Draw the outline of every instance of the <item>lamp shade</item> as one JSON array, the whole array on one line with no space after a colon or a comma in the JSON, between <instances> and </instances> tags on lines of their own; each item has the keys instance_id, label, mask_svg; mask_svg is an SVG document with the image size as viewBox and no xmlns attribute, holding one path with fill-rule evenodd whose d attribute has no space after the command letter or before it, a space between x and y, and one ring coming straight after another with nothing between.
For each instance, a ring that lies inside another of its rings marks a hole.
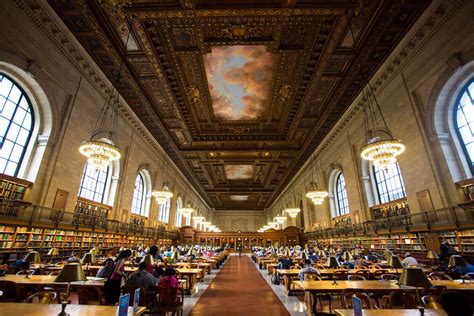
<instances>
[{"instance_id":1,"label":"lamp shade","mask_svg":"<svg viewBox=\"0 0 474 316\"><path fill-rule=\"evenodd\" d=\"M432 285L421 268L404 268L402 274L401 273L399 284L402 285L415 287L430 288L432 287Z\"/></svg>"},{"instance_id":2,"label":"lamp shade","mask_svg":"<svg viewBox=\"0 0 474 316\"><path fill-rule=\"evenodd\" d=\"M342 256L342 257L345 261L349 261L353 260L353 256L352 255L349 251L345 251Z\"/></svg>"},{"instance_id":3,"label":"lamp shade","mask_svg":"<svg viewBox=\"0 0 474 316\"><path fill-rule=\"evenodd\" d=\"M462 267L466 265L466 263L463 258L459 255L451 255L449 261L449 266Z\"/></svg>"},{"instance_id":4,"label":"lamp shade","mask_svg":"<svg viewBox=\"0 0 474 316\"><path fill-rule=\"evenodd\" d=\"M36 251L29 251L25 257L24 257L23 261L31 263L41 263L40 256L38 252Z\"/></svg>"},{"instance_id":5,"label":"lamp shade","mask_svg":"<svg viewBox=\"0 0 474 316\"><path fill-rule=\"evenodd\" d=\"M81 261L82 264L91 264L95 263L95 257L92 253L88 252L90 253L86 253L83 257Z\"/></svg>"},{"instance_id":6,"label":"lamp shade","mask_svg":"<svg viewBox=\"0 0 474 316\"><path fill-rule=\"evenodd\" d=\"M385 249L384 253L384 257L388 260L394 255L389 249Z\"/></svg>"},{"instance_id":7,"label":"lamp shade","mask_svg":"<svg viewBox=\"0 0 474 316\"><path fill-rule=\"evenodd\" d=\"M178 261L180 258L179 252L177 251L176 250L173 254L172 258L176 261Z\"/></svg>"},{"instance_id":8,"label":"lamp shade","mask_svg":"<svg viewBox=\"0 0 474 316\"><path fill-rule=\"evenodd\" d=\"M145 255L144 256L142 262L148 263L146 264L149 266L154 264L154 260L152 256L153 255L147 254Z\"/></svg>"},{"instance_id":9,"label":"lamp shade","mask_svg":"<svg viewBox=\"0 0 474 316\"><path fill-rule=\"evenodd\" d=\"M99 249L95 247L91 249L90 252L92 254L95 256L97 256L99 253Z\"/></svg>"},{"instance_id":10,"label":"lamp shade","mask_svg":"<svg viewBox=\"0 0 474 316\"><path fill-rule=\"evenodd\" d=\"M65 264L63 268L55 279L54 282L66 282L85 281L87 280L81 265L77 263L68 263L70 264Z\"/></svg>"},{"instance_id":11,"label":"lamp shade","mask_svg":"<svg viewBox=\"0 0 474 316\"><path fill-rule=\"evenodd\" d=\"M194 255L194 249L192 246L187 253L187 257L188 256Z\"/></svg>"},{"instance_id":12,"label":"lamp shade","mask_svg":"<svg viewBox=\"0 0 474 316\"><path fill-rule=\"evenodd\" d=\"M335 255L336 254L336 250L334 248L330 248L329 250L329 254L331 255Z\"/></svg>"},{"instance_id":13,"label":"lamp shade","mask_svg":"<svg viewBox=\"0 0 474 316\"><path fill-rule=\"evenodd\" d=\"M57 248L52 248L48 251L47 255L50 256L58 256L59 254L59 252Z\"/></svg>"},{"instance_id":14,"label":"lamp shade","mask_svg":"<svg viewBox=\"0 0 474 316\"><path fill-rule=\"evenodd\" d=\"M403 268L403 266L398 256L392 254L392 256L388 257L388 261L387 264L391 266L395 269L399 269Z\"/></svg>"},{"instance_id":15,"label":"lamp shade","mask_svg":"<svg viewBox=\"0 0 474 316\"><path fill-rule=\"evenodd\" d=\"M427 257L429 259L437 259L439 258L436 252L431 250L429 252L428 250Z\"/></svg>"},{"instance_id":16,"label":"lamp shade","mask_svg":"<svg viewBox=\"0 0 474 316\"><path fill-rule=\"evenodd\" d=\"M202 248L200 248L197 253L198 258L199 257L202 257L203 255L203 253Z\"/></svg>"},{"instance_id":17,"label":"lamp shade","mask_svg":"<svg viewBox=\"0 0 474 316\"><path fill-rule=\"evenodd\" d=\"M337 268L341 265L340 264L336 257L332 256L328 258L327 265L328 268Z\"/></svg>"},{"instance_id":18,"label":"lamp shade","mask_svg":"<svg viewBox=\"0 0 474 316\"><path fill-rule=\"evenodd\" d=\"M301 259L304 261L308 259L308 257L305 251L303 251L301 255Z\"/></svg>"}]
</instances>

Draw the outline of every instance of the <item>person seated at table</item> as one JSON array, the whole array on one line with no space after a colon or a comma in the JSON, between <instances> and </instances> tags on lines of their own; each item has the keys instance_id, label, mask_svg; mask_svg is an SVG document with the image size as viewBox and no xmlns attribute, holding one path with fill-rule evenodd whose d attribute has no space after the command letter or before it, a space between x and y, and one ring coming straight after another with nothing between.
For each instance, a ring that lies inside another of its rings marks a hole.
<instances>
[{"instance_id":1,"label":"person seated at table","mask_svg":"<svg viewBox=\"0 0 474 316\"><path fill-rule=\"evenodd\" d=\"M310 259L306 259L304 265L304 267L300 270L299 275L299 277L301 281L306 280L306 274L310 273L311 274L315 274L320 275L320 273L317 268L314 267Z\"/></svg>"},{"instance_id":2,"label":"person seated at table","mask_svg":"<svg viewBox=\"0 0 474 316\"><path fill-rule=\"evenodd\" d=\"M312 253L308 256L308 259L313 260L311 261L315 262L319 261L319 256L315 254L317 253L314 252Z\"/></svg>"},{"instance_id":3,"label":"person seated at table","mask_svg":"<svg viewBox=\"0 0 474 316\"><path fill-rule=\"evenodd\" d=\"M290 269L290 267L294 265L292 259L285 256L283 256L283 257L279 259L278 268L279 269Z\"/></svg>"},{"instance_id":4,"label":"person seated at table","mask_svg":"<svg viewBox=\"0 0 474 316\"><path fill-rule=\"evenodd\" d=\"M418 266L418 264L417 260L413 257L411 255L408 251L405 255L405 256L401 263L403 267L414 266Z\"/></svg>"},{"instance_id":5,"label":"person seated at table","mask_svg":"<svg viewBox=\"0 0 474 316\"><path fill-rule=\"evenodd\" d=\"M68 263L80 263L80 259L77 254L78 253L72 252L71 253L71 258L70 256L67 260Z\"/></svg>"},{"instance_id":6,"label":"person seated at table","mask_svg":"<svg viewBox=\"0 0 474 316\"><path fill-rule=\"evenodd\" d=\"M355 267L354 263L349 261L345 261L341 256L340 261L342 265L347 267L349 269L354 269Z\"/></svg>"},{"instance_id":7,"label":"person seated at table","mask_svg":"<svg viewBox=\"0 0 474 316\"><path fill-rule=\"evenodd\" d=\"M466 262L464 266L454 267L450 267L452 268L449 273L449 274L453 279L457 279L461 278L467 274L468 273L474 272L474 265L471 264Z\"/></svg>"},{"instance_id":8,"label":"person seated at table","mask_svg":"<svg viewBox=\"0 0 474 316\"><path fill-rule=\"evenodd\" d=\"M375 251L371 251L367 256L366 260L373 262L377 262L378 260L378 256L377 258L376 253Z\"/></svg>"},{"instance_id":9,"label":"person seated at table","mask_svg":"<svg viewBox=\"0 0 474 316\"><path fill-rule=\"evenodd\" d=\"M160 278L158 285L158 288L163 289L170 288L176 288L176 290L179 286L179 283L177 278L175 277L176 273L174 269L170 268L166 268L165 273L164 271L164 276ZM166 291L160 291L161 301L163 304L167 305L175 303L178 298L179 297L170 297Z\"/></svg>"},{"instance_id":10,"label":"person seated at table","mask_svg":"<svg viewBox=\"0 0 474 316\"><path fill-rule=\"evenodd\" d=\"M138 271L135 272L131 274L125 284L125 286L135 288L142 288L146 289L151 286L156 286L157 282L157 279L151 274L146 271L147 267L148 267L147 263L143 262L141 262L138 267Z\"/></svg>"},{"instance_id":11,"label":"person seated at table","mask_svg":"<svg viewBox=\"0 0 474 316\"><path fill-rule=\"evenodd\" d=\"M104 262L102 267L101 267L97 273L96 277L101 278L108 278L112 272L113 271L114 263L113 259L111 258L107 258Z\"/></svg>"}]
</instances>

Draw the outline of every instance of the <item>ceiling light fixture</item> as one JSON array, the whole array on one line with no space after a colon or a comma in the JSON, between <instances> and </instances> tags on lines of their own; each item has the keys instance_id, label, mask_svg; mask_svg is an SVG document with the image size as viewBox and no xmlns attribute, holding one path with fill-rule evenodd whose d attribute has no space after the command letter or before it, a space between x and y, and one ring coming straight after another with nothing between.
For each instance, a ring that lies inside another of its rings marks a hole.
<instances>
[{"instance_id":1,"label":"ceiling light fixture","mask_svg":"<svg viewBox=\"0 0 474 316\"><path fill-rule=\"evenodd\" d=\"M121 61L114 83L112 83L103 106L100 112L98 119L95 124L89 140L82 143L79 148L80 153L87 157L87 162L93 166L96 170L106 170L110 163L121 158L120 150L114 145L114 140L116 135L117 121L117 111L120 95L115 86L118 86L121 78L121 72L123 68L123 61ZM125 46L126 48L131 36L131 31L129 31ZM110 120L109 124L106 122Z\"/></svg>"},{"instance_id":2,"label":"ceiling light fixture","mask_svg":"<svg viewBox=\"0 0 474 316\"><path fill-rule=\"evenodd\" d=\"M155 199L158 204L165 204L169 199L173 197L173 193L168 190L165 184L163 184L163 186L161 190L156 190L152 192L152 195ZM167 160L165 155L163 159L164 161L162 167L162 174L164 177L164 175L165 168Z\"/></svg>"},{"instance_id":3,"label":"ceiling light fixture","mask_svg":"<svg viewBox=\"0 0 474 316\"><path fill-rule=\"evenodd\" d=\"M319 188L317 184L314 180L314 176L315 172L314 167L316 162L313 153L313 160L311 164L312 173L311 171L312 180L310 184L311 187L309 192L306 193L306 197L310 198L315 205L319 205L323 204L324 200L328 195L328 191Z\"/></svg>"},{"instance_id":4,"label":"ceiling light fixture","mask_svg":"<svg viewBox=\"0 0 474 316\"><path fill-rule=\"evenodd\" d=\"M299 213L301 212L300 208L289 208L285 209L285 212L289 214L288 215L292 218L296 218Z\"/></svg>"},{"instance_id":5,"label":"ceiling light fixture","mask_svg":"<svg viewBox=\"0 0 474 316\"><path fill-rule=\"evenodd\" d=\"M274 220L280 224L283 224L286 220L287 219L286 216L278 216L274 217Z\"/></svg>"}]
</instances>

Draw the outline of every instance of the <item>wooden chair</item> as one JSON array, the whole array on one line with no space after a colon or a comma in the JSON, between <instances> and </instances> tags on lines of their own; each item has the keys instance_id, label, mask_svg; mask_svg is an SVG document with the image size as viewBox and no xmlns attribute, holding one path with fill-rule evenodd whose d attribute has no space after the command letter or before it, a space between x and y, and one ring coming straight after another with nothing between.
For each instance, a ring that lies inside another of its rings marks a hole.
<instances>
[{"instance_id":1,"label":"wooden chair","mask_svg":"<svg viewBox=\"0 0 474 316\"><path fill-rule=\"evenodd\" d=\"M4 293L3 294L0 298L0 302L19 302L20 298L20 290L18 284L12 281L0 281L0 291Z\"/></svg>"},{"instance_id":2,"label":"wooden chair","mask_svg":"<svg viewBox=\"0 0 474 316\"><path fill-rule=\"evenodd\" d=\"M31 295L22 302L26 303L30 303L49 304L55 304L56 302L57 294L54 292L38 292L32 295Z\"/></svg>"},{"instance_id":3,"label":"wooden chair","mask_svg":"<svg viewBox=\"0 0 474 316\"><path fill-rule=\"evenodd\" d=\"M177 313L177 315L183 315L183 305L184 299L182 289L178 288L166 287L168 288L159 288L158 300L156 306L153 310L151 314L155 314L156 313L162 315L166 315L168 312Z\"/></svg>"},{"instance_id":4,"label":"wooden chair","mask_svg":"<svg viewBox=\"0 0 474 316\"><path fill-rule=\"evenodd\" d=\"M321 277L316 273L306 273L305 276L308 279L306 280L317 281L321 281Z\"/></svg>"},{"instance_id":5,"label":"wooden chair","mask_svg":"<svg viewBox=\"0 0 474 316\"><path fill-rule=\"evenodd\" d=\"M373 274L374 279L378 280L382 278L380 277L385 274L388 274L388 270L384 269L378 269L374 271Z\"/></svg>"},{"instance_id":6,"label":"wooden chair","mask_svg":"<svg viewBox=\"0 0 474 316\"><path fill-rule=\"evenodd\" d=\"M416 293L413 291L391 291L390 294L382 296L382 301L383 301L382 305L384 309L412 309L417 307Z\"/></svg>"},{"instance_id":7,"label":"wooden chair","mask_svg":"<svg viewBox=\"0 0 474 316\"><path fill-rule=\"evenodd\" d=\"M121 294L130 294L129 306L133 306L134 300L134 293L137 288L138 287L124 286L121 289ZM140 287L140 306L147 306L148 302L146 302L144 298L145 298L147 297L145 288Z\"/></svg>"},{"instance_id":8,"label":"wooden chair","mask_svg":"<svg viewBox=\"0 0 474 316\"><path fill-rule=\"evenodd\" d=\"M377 264L372 264L371 266L370 264L368 268L371 269L381 269L381 266Z\"/></svg>"},{"instance_id":9,"label":"wooden chair","mask_svg":"<svg viewBox=\"0 0 474 316\"><path fill-rule=\"evenodd\" d=\"M399 280L399 276L398 275L390 274L382 274L380 277L380 279L384 281L395 280Z\"/></svg>"},{"instance_id":10,"label":"wooden chair","mask_svg":"<svg viewBox=\"0 0 474 316\"><path fill-rule=\"evenodd\" d=\"M361 265L359 265L355 266L355 269L358 270L367 270L369 269L365 266Z\"/></svg>"},{"instance_id":11,"label":"wooden chair","mask_svg":"<svg viewBox=\"0 0 474 316\"><path fill-rule=\"evenodd\" d=\"M104 297L101 289L97 287L91 287L79 286L77 289L78 298L79 304L88 305L104 305L105 303ZM133 295L130 296L133 297Z\"/></svg>"},{"instance_id":12,"label":"wooden chair","mask_svg":"<svg viewBox=\"0 0 474 316\"><path fill-rule=\"evenodd\" d=\"M438 297L433 295L426 295L421 298L423 304L425 308L431 309L435 309L442 310L443 308L439 302L438 301Z\"/></svg>"},{"instance_id":13,"label":"wooden chair","mask_svg":"<svg viewBox=\"0 0 474 316\"><path fill-rule=\"evenodd\" d=\"M337 269L339 270L335 270L333 274L333 279L340 280L347 280L347 270L341 269L342 270Z\"/></svg>"},{"instance_id":14,"label":"wooden chair","mask_svg":"<svg viewBox=\"0 0 474 316\"><path fill-rule=\"evenodd\" d=\"M369 280L370 278L370 273L368 269L365 270L363 269L356 271L355 275L363 276L366 280Z\"/></svg>"},{"instance_id":15,"label":"wooden chair","mask_svg":"<svg viewBox=\"0 0 474 316\"><path fill-rule=\"evenodd\" d=\"M442 272L432 272L429 274L429 278L432 280L452 280L452 278L446 274Z\"/></svg>"},{"instance_id":16,"label":"wooden chair","mask_svg":"<svg viewBox=\"0 0 474 316\"><path fill-rule=\"evenodd\" d=\"M367 280L363 275L355 274L351 275L347 275L349 276L347 277L349 281L362 281Z\"/></svg>"},{"instance_id":17,"label":"wooden chair","mask_svg":"<svg viewBox=\"0 0 474 316\"><path fill-rule=\"evenodd\" d=\"M371 299L367 294L358 292L354 292L349 290L350 291L343 291L341 296L343 308L348 309L352 309L352 297L355 296L360 299L361 299L363 309L378 309L378 306Z\"/></svg>"}]
</instances>

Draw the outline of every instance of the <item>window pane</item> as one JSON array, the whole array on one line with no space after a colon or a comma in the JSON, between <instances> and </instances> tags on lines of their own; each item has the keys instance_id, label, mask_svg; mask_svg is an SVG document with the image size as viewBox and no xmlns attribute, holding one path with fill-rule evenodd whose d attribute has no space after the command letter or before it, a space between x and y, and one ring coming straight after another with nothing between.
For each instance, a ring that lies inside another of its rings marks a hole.
<instances>
[{"instance_id":1,"label":"window pane","mask_svg":"<svg viewBox=\"0 0 474 316\"><path fill-rule=\"evenodd\" d=\"M474 79L472 79L461 92L458 101L457 106L455 106L455 111L454 115L456 128L463 147L466 158L467 159L472 172L474 172L474 167L473 163L474 159L474 99L473 101L474 93Z\"/></svg>"},{"instance_id":2,"label":"window pane","mask_svg":"<svg viewBox=\"0 0 474 316\"><path fill-rule=\"evenodd\" d=\"M145 200L144 189L144 182L142 176L138 174L136 179L134 192L132 204L132 213L144 216L148 216L145 213L145 208L144 210L145 203L144 198Z\"/></svg>"},{"instance_id":3,"label":"window pane","mask_svg":"<svg viewBox=\"0 0 474 316\"><path fill-rule=\"evenodd\" d=\"M0 72L0 94L6 98L1 98L0 127L0 142L2 146L0 150L0 156L6 160L0 166L0 173L4 173L13 176L17 176L18 171L22 161L33 127L32 109L27 97L19 86L4 74ZM22 103L22 109L19 105L20 99ZM21 132L21 137L18 137Z\"/></svg>"},{"instance_id":4,"label":"window pane","mask_svg":"<svg viewBox=\"0 0 474 316\"><path fill-rule=\"evenodd\" d=\"M345 179L342 173L340 173L337 178L336 185L336 209L336 215L341 216L341 215L345 215L349 213L349 208L347 194L345 182Z\"/></svg>"},{"instance_id":5,"label":"window pane","mask_svg":"<svg viewBox=\"0 0 474 316\"><path fill-rule=\"evenodd\" d=\"M406 195L402 177L401 176L398 163L390 165L388 169L384 170L377 167L373 169L375 177L378 195L380 203L384 203L399 199L405 197Z\"/></svg>"},{"instance_id":6,"label":"window pane","mask_svg":"<svg viewBox=\"0 0 474 316\"><path fill-rule=\"evenodd\" d=\"M109 167L105 170L97 170L92 166L90 164L86 163L84 170L79 193L80 197L101 203L103 203L106 185L107 175L108 177Z\"/></svg>"}]
</instances>

